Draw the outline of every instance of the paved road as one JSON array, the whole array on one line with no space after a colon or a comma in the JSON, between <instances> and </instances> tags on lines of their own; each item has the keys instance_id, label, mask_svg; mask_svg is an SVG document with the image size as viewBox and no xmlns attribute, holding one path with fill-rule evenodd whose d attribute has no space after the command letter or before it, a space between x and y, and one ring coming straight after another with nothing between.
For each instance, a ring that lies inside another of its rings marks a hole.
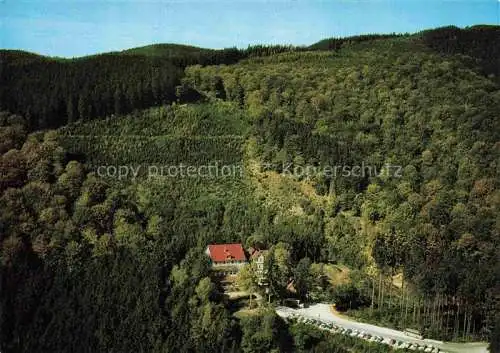
<instances>
[{"instance_id":1,"label":"paved road","mask_svg":"<svg viewBox=\"0 0 500 353\"><path fill-rule=\"evenodd\" d=\"M421 345L431 345L440 349L445 352L456 353L488 353L487 344L483 342L471 343L460 343L444 342L425 339L421 340L407 336L404 332L360 322L354 321L334 314L330 309L330 304L316 304L307 308L297 309L293 309L285 307L278 307L276 310L277 314L283 317L286 317L294 313L308 318L321 320L327 322L332 322L339 326L349 329L363 331L372 335L409 343L415 343Z\"/></svg>"}]
</instances>

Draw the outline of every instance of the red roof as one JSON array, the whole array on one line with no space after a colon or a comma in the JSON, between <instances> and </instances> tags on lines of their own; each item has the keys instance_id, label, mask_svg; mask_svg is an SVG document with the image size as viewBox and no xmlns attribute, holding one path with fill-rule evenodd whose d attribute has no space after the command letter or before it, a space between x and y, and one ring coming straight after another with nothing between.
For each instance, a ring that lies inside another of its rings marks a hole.
<instances>
[{"instance_id":1,"label":"red roof","mask_svg":"<svg viewBox=\"0 0 500 353\"><path fill-rule=\"evenodd\" d=\"M208 245L208 249L209 255L213 262L223 262L231 260L236 261L246 261L246 257L243 248L241 244L218 244L214 245Z\"/></svg>"}]
</instances>

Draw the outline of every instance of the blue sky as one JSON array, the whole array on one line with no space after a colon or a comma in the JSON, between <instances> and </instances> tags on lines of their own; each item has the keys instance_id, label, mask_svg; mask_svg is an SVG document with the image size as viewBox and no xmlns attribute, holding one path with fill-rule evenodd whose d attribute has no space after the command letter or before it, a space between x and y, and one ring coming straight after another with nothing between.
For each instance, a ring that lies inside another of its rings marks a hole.
<instances>
[{"instance_id":1,"label":"blue sky","mask_svg":"<svg viewBox=\"0 0 500 353\"><path fill-rule=\"evenodd\" d=\"M0 0L0 47L6 49L20 49L47 55L72 57L128 48L155 43L179 43L214 48L237 46L244 47L250 44L310 44L326 37L351 35L366 33L414 32L422 29L454 24L460 27L477 24L498 24L500 0L266 0L245 1L241 0L155 0Z\"/></svg>"}]
</instances>

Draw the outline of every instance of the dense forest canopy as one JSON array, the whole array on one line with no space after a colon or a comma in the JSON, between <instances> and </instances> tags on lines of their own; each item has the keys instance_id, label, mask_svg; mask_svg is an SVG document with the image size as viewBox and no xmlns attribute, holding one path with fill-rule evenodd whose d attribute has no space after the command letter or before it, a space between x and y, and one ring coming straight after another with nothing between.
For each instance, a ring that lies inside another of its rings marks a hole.
<instances>
[{"instance_id":1,"label":"dense forest canopy","mask_svg":"<svg viewBox=\"0 0 500 353\"><path fill-rule=\"evenodd\" d=\"M443 54L456 54L467 55L488 74L498 79L500 63L499 28L494 26L476 26L464 29L448 27L426 31L412 35L364 35L345 38L326 39L307 47L299 47L288 45L263 46L258 44L245 49L229 48L220 50L206 49L183 45L169 44L158 44L116 52L71 59L52 58L15 50L0 50L0 77L2 81L0 88L0 108L23 115L27 119L30 130L58 127L79 119L85 120L108 116L112 114L118 115L140 109L167 103L175 100L175 89L183 75L183 69L189 65L208 65L233 64L245 58L274 55L279 53L312 50L330 50L337 51L354 44L396 38L404 38L424 44L428 48Z\"/></svg>"},{"instance_id":2,"label":"dense forest canopy","mask_svg":"<svg viewBox=\"0 0 500 353\"><path fill-rule=\"evenodd\" d=\"M317 330L302 323L283 321L271 308L290 295L288 286L292 278L297 299L337 303L337 308L361 319L397 328L417 328L428 337L446 340L489 340L492 353L500 350L500 153L499 26L477 26L464 29L449 27L408 35L372 35L324 40L308 47L256 46L243 49L212 50L180 45L161 44L76 59L49 58L18 51L0 51L0 130L0 348L1 352L386 352L391 348ZM267 249L269 303L263 304L258 314L239 317L213 277L204 251L207 244L234 242ZM149 166L193 165L232 165L243 172L215 178L148 177ZM327 174L326 166L368 166L377 172L358 175ZM127 166L140 172L123 178L101 174L99 166Z\"/></svg>"}]
</instances>

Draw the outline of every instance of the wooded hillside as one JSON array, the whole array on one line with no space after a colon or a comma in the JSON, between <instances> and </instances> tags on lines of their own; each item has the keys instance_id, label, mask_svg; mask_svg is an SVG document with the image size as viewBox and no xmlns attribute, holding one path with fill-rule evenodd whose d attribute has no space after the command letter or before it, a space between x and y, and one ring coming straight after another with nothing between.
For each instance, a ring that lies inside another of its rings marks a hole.
<instances>
[{"instance_id":1,"label":"wooded hillside","mask_svg":"<svg viewBox=\"0 0 500 353\"><path fill-rule=\"evenodd\" d=\"M0 122L0 346L1 352L353 352L387 352L390 348L316 330L280 319L262 302L260 314L242 319L235 315L234 305L223 296L204 253L207 244L239 242L248 247L267 249L268 288L255 289L276 305L288 296L307 301L336 302L337 309L364 320L402 329L414 327L430 338L459 341L490 340L493 353L498 351L500 300L500 127L500 92L497 80L499 27L475 27L466 29L444 28L411 35L372 35L322 41L309 47L263 46L216 51L185 46L157 45L77 59L48 58L16 51L1 51ZM198 167L212 164L242 167L242 172L226 177L147 177L148 166L177 166L181 164ZM100 174L99 166L133 167L142 172L122 179ZM341 172L332 175L324 170L338 166Z\"/></svg>"}]
</instances>

